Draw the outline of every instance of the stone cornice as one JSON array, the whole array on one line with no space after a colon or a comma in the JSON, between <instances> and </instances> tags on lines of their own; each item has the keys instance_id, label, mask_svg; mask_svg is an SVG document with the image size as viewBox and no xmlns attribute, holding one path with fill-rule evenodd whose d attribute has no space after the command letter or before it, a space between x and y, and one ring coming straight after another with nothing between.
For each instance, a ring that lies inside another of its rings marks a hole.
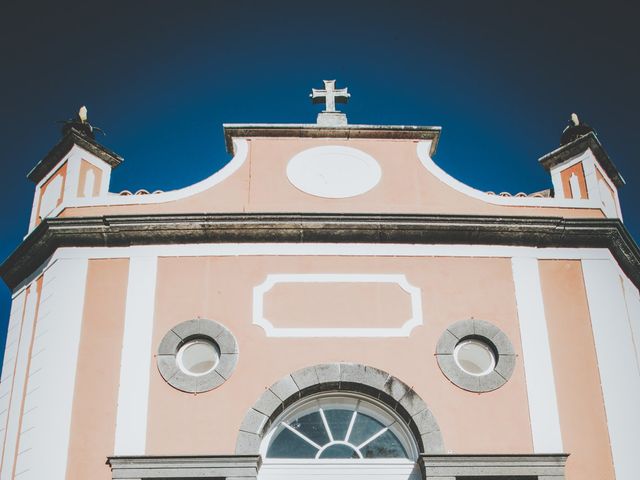
<instances>
[{"instance_id":1,"label":"stone cornice","mask_svg":"<svg viewBox=\"0 0 640 480\"><path fill-rule=\"evenodd\" d=\"M552 478L565 479L565 467L568 454L491 454L459 455L455 454L441 455L426 455L421 455L420 461L426 478L448 480L454 478L469 476L487 478L521 478Z\"/></svg>"},{"instance_id":2,"label":"stone cornice","mask_svg":"<svg viewBox=\"0 0 640 480\"><path fill-rule=\"evenodd\" d=\"M430 155L434 156L442 127L425 126L349 125L332 127L315 124L223 124L226 147L228 152L234 155L232 139L238 137L246 138L250 137L293 138L330 138L347 139L351 138L366 139L398 139L421 140L432 140Z\"/></svg>"},{"instance_id":3,"label":"stone cornice","mask_svg":"<svg viewBox=\"0 0 640 480\"><path fill-rule=\"evenodd\" d=\"M27 178L36 183L46 176L51 170L71 149L75 144L101 159L114 168L123 162L123 158L100 144L96 141L84 135L72 128L47 154L27 175Z\"/></svg>"},{"instance_id":4,"label":"stone cornice","mask_svg":"<svg viewBox=\"0 0 640 480\"><path fill-rule=\"evenodd\" d=\"M107 464L111 467L113 479L141 479L160 478L164 479L173 478L185 479L198 478L214 478L255 479L261 464L261 456L253 455L234 455L230 456L208 455L200 456L115 456L107 458Z\"/></svg>"},{"instance_id":5,"label":"stone cornice","mask_svg":"<svg viewBox=\"0 0 640 480\"><path fill-rule=\"evenodd\" d=\"M181 214L54 218L45 219L0 266L0 275L9 287L13 288L29 275L60 247L122 247L137 245L155 245L211 243L377 243L487 245L580 248L608 248L622 269L636 285L640 287L640 250L622 223L616 219L574 219L558 217L477 216L457 215L334 214Z\"/></svg>"},{"instance_id":6,"label":"stone cornice","mask_svg":"<svg viewBox=\"0 0 640 480\"><path fill-rule=\"evenodd\" d=\"M591 132L545 155L539 159L539 163L548 171L555 166L580 154L589 147L599 163L613 182L619 188L626 183L617 168L606 152L595 134Z\"/></svg>"}]
</instances>

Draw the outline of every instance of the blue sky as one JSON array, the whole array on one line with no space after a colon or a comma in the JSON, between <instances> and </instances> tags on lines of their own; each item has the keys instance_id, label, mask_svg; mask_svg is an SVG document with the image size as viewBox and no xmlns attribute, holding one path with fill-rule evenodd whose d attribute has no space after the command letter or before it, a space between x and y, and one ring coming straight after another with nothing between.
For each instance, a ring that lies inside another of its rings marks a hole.
<instances>
[{"instance_id":1,"label":"blue sky","mask_svg":"<svg viewBox=\"0 0 640 480\"><path fill-rule=\"evenodd\" d=\"M637 240L640 236L640 170L637 165L636 112L640 111L640 68L635 50L640 41L632 3L600 2L595 9L583 1L502 2L357 1L341 2L156 1L58 2L12 2L4 6L0 26L0 50L3 66L0 76L0 158L3 174L0 178L0 257L6 258L26 233L34 187L24 176L59 139L59 121L71 117L82 104L88 107L90 121L108 134L98 140L124 157L126 162L113 173L112 190L147 188L168 190L188 185L211 174L229 161L223 142L222 123L312 123L320 107L311 104L307 95L312 87L322 87L322 79L336 78L340 87L348 86L353 97L344 109L351 123L433 125L444 127L435 161L449 173L479 190L532 192L550 187L549 175L536 163L539 157L557 147L560 134L573 111L596 129L601 142L629 184L620 191L626 225ZM0 340L3 345L11 293L3 283L0 287Z\"/></svg>"}]
</instances>

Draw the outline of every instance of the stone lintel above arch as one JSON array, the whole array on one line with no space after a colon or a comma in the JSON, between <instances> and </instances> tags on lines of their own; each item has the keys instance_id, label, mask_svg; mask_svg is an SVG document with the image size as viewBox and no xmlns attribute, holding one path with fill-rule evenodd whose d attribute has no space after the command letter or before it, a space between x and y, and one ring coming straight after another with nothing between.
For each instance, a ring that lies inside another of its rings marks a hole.
<instances>
[{"instance_id":1,"label":"stone lintel above arch","mask_svg":"<svg viewBox=\"0 0 640 480\"><path fill-rule=\"evenodd\" d=\"M266 390L247 413L240 427L236 447L236 455L259 455L262 440L276 418L288 407L304 397L324 392L361 394L376 399L398 414L404 421L412 433L420 453L438 454L445 452L439 425L425 403L413 389L397 378L377 368L354 363L327 363L304 368L296 371L279 380Z\"/></svg>"}]
</instances>

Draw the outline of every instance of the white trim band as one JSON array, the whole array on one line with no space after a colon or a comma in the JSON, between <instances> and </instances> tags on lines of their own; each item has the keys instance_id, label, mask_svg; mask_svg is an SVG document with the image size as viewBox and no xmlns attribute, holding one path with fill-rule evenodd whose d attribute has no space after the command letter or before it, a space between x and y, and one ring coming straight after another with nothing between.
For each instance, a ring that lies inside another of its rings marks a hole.
<instances>
[{"instance_id":1,"label":"white trim band","mask_svg":"<svg viewBox=\"0 0 640 480\"><path fill-rule=\"evenodd\" d=\"M64 247L59 249L35 271L15 288L12 293L14 297L18 294L51 263L60 258L109 258L199 256L267 256L271 255L288 256L410 256L479 257L493 258L498 257L506 258L521 257L544 259L607 259L616 262L608 248L546 248L511 246L451 245L416 244L382 244L356 243L350 244L314 243L216 243L212 244L155 245L121 247Z\"/></svg>"},{"instance_id":2,"label":"white trim band","mask_svg":"<svg viewBox=\"0 0 640 480\"><path fill-rule=\"evenodd\" d=\"M432 141L422 141L417 143L417 154L423 166L427 170L442 182L457 191L467 196L484 202L490 204L512 206L527 206L550 207L573 208L592 208L597 209L601 207L599 201L584 199L570 199L546 197L545 198L527 197L504 197L497 195L492 195L469 186L451 176L443 170L434 162L430 156L430 150Z\"/></svg>"}]
</instances>

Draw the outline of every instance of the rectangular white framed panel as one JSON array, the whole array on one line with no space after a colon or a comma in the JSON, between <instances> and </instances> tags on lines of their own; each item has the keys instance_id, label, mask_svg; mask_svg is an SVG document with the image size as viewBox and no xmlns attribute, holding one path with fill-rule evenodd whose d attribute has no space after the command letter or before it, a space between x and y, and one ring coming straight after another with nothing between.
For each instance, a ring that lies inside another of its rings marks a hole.
<instances>
[{"instance_id":1,"label":"rectangular white framed panel","mask_svg":"<svg viewBox=\"0 0 640 480\"><path fill-rule=\"evenodd\" d=\"M263 282L253 288L253 323L263 328L268 337L310 338L333 337L360 337L408 337L414 328L423 324L422 297L421 289L409 283L405 274L323 273L291 273L287 274L268 274ZM343 283L360 285L367 284L388 284L397 286L409 295L411 316L401 327L375 328L356 328L352 327L336 328L309 327L305 328L284 328L276 326L269 320L264 317L264 297L275 285L286 284L338 284Z\"/></svg>"}]
</instances>

